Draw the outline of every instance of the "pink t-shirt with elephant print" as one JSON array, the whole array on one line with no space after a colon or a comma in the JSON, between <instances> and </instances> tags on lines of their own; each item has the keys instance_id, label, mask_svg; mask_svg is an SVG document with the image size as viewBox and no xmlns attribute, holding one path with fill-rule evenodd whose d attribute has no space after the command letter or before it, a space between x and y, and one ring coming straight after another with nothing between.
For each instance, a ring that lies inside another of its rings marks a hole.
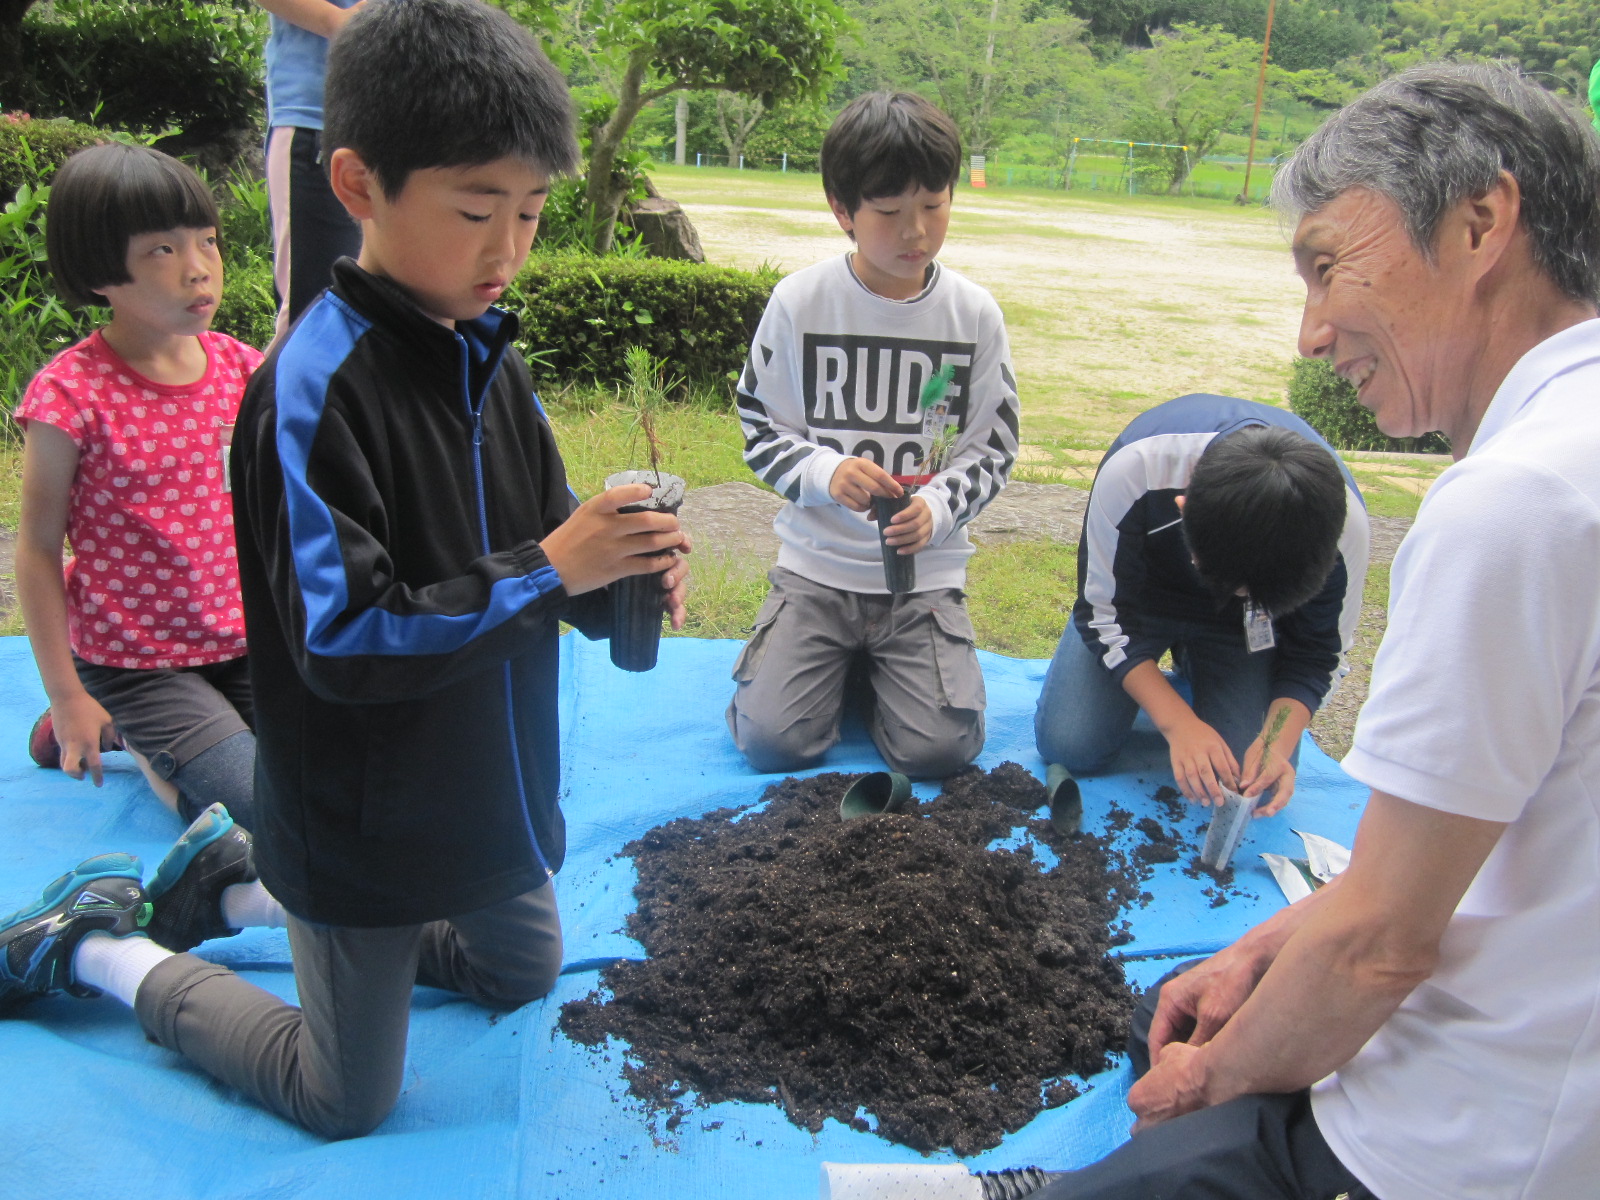
<instances>
[{"instance_id":1,"label":"pink t-shirt with elephant print","mask_svg":"<svg viewBox=\"0 0 1600 1200\"><path fill-rule=\"evenodd\" d=\"M224 333L200 334L208 362L205 376L190 385L158 385L129 368L97 332L56 357L32 382L15 413L19 423L38 420L60 429L73 439L81 454L69 501L67 533L73 553L65 565L69 640L75 655L100 666L137 669L179 669L226 661L247 653L226 462L228 442L246 382L263 355Z\"/></svg>"}]
</instances>

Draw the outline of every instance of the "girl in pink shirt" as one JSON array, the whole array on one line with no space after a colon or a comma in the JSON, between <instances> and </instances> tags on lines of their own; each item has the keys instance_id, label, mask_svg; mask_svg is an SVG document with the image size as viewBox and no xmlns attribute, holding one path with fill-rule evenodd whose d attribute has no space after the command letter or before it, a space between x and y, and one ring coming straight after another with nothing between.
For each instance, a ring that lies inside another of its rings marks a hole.
<instances>
[{"instance_id":1,"label":"girl in pink shirt","mask_svg":"<svg viewBox=\"0 0 1600 1200\"><path fill-rule=\"evenodd\" d=\"M209 328L222 293L215 201L192 169L144 147L109 144L84 150L65 163L52 184L47 231L49 262L59 290L68 303L110 306L110 322L55 358L33 380L15 414L25 433L21 523L15 555L19 598L50 706L29 744L37 760L51 759L50 728L63 771L102 781L101 751L120 745L135 754L159 795L190 820L216 801L249 826L255 747L226 455L231 428L246 381L261 359L259 352Z\"/></svg>"}]
</instances>

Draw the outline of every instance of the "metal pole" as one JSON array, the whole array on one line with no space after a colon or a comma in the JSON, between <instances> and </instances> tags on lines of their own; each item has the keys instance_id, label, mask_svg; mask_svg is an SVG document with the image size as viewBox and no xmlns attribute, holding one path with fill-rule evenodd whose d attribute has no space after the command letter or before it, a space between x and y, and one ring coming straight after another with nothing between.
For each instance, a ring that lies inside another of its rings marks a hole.
<instances>
[{"instance_id":1,"label":"metal pole","mask_svg":"<svg viewBox=\"0 0 1600 1200\"><path fill-rule=\"evenodd\" d=\"M1251 134L1247 156L1247 162L1243 188L1236 202L1242 205L1249 204L1249 183L1260 118L1271 33L1275 9L1275 0L1268 0L1266 26L1260 65Z\"/></svg>"},{"instance_id":2,"label":"metal pole","mask_svg":"<svg viewBox=\"0 0 1600 1200\"><path fill-rule=\"evenodd\" d=\"M781 169L785 174L787 170L787 152L785 151L782 155L782 165Z\"/></svg>"},{"instance_id":3,"label":"metal pole","mask_svg":"<svg viewBox=\"0 0 1600 1200\"><path fill-rule=\"evenodd\" d=\"M701 152L696 152L695 161L696 168L699 168L702 164L701 160L702 156Z\"/></svg>"}]
</instances>

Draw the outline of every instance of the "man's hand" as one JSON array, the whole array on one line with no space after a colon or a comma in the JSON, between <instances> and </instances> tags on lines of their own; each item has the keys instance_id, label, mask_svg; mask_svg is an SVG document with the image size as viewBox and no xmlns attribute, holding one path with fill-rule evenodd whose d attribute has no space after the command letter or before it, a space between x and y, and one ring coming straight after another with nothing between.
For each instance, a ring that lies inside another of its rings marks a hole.
<instances>
[{"instance_id":1,"label":"man's hand","mask_svg":"<svg viewBox=\"0 0 1600 1200\"><path fill-rule=\"evenodd\" d=\"M1196 803L1221 805L1224 801L1223 788L1235 786L1239 772L1237 761L1221 735L1191 711L1188 715L1162 731L1168 742L1175 781L1186 798Z\"/></svg>"},{"instance_id":2,"label":"man's hand","mask_svg":"<svg viewBox=\"0 0 1600 1200\"><path fill-rule=\"evenodd\" d=\"M915 495L907 507L893 517L883 539L886 545L898 547L898 553L902 555L915 554L927 545L932 535L933 523L931 512L925 497Z\"/></svg>"},{"instance_id":3,"label":"man's hand","mask_svg":"<svg viewBox=\"0 0 1600 1200\"><path fill-rule=\"evenodd\" d=\"M51 703L51 718L55 737L61 752L60 768L73 779L82 780L87 772L96 787L103 783L101 751L119 748L119 743L111 716L94 698L85 691L74 697Z\"/></svg>"},{"instance_id":4,"label":"man's hand","mask_svg":"<svg viewBox=\"0 0 1600 1200\"><path fill-rule=\"evenodd\" d=\"M1132 1133L1138 1134L1162 1122L1219 1102L1221 1098L1207 1098L1205 1091L1202 1053L1198 1047L1180 1043L1169 1044L1146 1074L1133 1084L1128 1095L1128 1105L1138 1119Z\"/></svg>"},{"instance_id":5,"label":"man's hand","mask_svg":"<svg viewBox=\"0 0 1600 1200\"><path fill-rule=\"evenodd\" d=\"M1163 984L1147 1038L1152 1064L1161 1060L1167 1049L1184 1044L1197 1047L1209 1042L1250 996L1271 960L1252 948L1249 937L1237 942Z\"/></svg>"},{"instance_id":6,"label":"man's hand","mask_svg":"<svg viewBox=\"0 0 1600 1200\"><path fill-rule=\"evenodd\" d=\"M867 458L850 457L843 460L835 470L829 485L829 494L835 501L856 512L866 512L870 509L873 495L891 498L901 496L904 490L887 471Z\"/></svg>"},{"instance_id":7,"label":"man's hand","mask_svg":"<svg viewBox=\"0 0 1600 1200\"><path fill-rule=\"evenodd\" d=\"M653 490L646 484L629 484L609 489L579 506L566 521L544 538L540 545L569 595L580 595L629 576L668 571L681 562L672 552L684 546L686 539L674 514L651 512L620 513L616 510L648 499ZM682 584L681 575L667 591ZM680 595L677 609L683 608Z\"/></svg>"}]
</instances>

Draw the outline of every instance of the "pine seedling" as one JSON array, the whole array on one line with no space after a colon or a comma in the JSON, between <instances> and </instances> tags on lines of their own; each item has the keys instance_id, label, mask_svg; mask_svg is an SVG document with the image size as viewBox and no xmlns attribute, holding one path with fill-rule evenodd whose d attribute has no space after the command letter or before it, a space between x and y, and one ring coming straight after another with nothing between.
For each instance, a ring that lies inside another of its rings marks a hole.
<instances>
[{"instance_id":1,"label":"pine seedling","mask_svg":"<svg viewBox=\"0 0 1600 1200\"><path fill-rule=\"evenodd\" d=\"M1282 705L1276 711L1262 739L1262 749L1260 761L1261 767L1264 768L1274 744L1286 725L1289 714L1289 709L1287 705Z\"/></svg>"},{"instance_id":2,"label":"pine seedling","mask_svg":"<svg viewBox=\"0 0 1600 1200\"><path fill-rule=\"evenodd\" d=\"M660 484L661 443L655 428L652 413L653 407L665 402L667 392L679 385L681 380L665 380L666 361L655 356L642 346L634 345L625 348L624 359L628 377L627 392L628 402L634 412L634 424L643 434L646 440L651 468Z\"/></svg>"},{"instance_id":3,"label":"pine seedling","mask_svg":"<svg viewBox=\"0 0 1600 1200\"><path fill-rule=\"evenodd\" d=\"M928 450L916 471L917 476L929 476L943 470L958 436L958 430L947 423L932 440ZM946 363L930 376L921 389L919 408L925 412L943 401L953 383L955 371L954 364Z\"/></svg>"}]
</instances>

